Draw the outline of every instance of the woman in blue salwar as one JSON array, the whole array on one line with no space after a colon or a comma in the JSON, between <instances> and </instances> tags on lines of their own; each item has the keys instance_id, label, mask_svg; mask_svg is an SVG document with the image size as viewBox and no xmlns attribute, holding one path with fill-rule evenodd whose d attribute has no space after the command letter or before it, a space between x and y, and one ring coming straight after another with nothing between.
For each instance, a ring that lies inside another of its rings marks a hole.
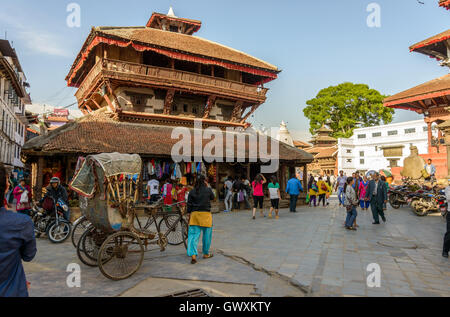
<instances>
[{"instance_id":1,"label":"woman in blue salwar","mask_svg":"<svg viewBox=\"0 0 450 317\"><path fill-rule=\"evenodd\" d=\"M36 253L36 244L33 224L31 218L26 215L17 213L6 209L4 205L4 195L6 191L6 185L7 179L4 166L0 162L0 257L0 297L28 297L27 283L24 270L22 264L22 260L28 262L32 260Z\"/></svg>"},{"instance_id":2,"label":"woman in blue salwar","mask_svg":"<svg viewBox=\"0 0 450 317\"><path fill-rule=\"evenodd\" d=\"M200 174L197 178L194 189L190 191L187 204L187 211L189 215L189 222L187 254L191 259L191 263L193 264L197 263L198 250L197 250L200 237L202 233L202 246L203 258L210 258L214 255L210 254L210 249L212 237L212 225L211 202L215 197L204 176Z\"/></svg>"}]
</instances>

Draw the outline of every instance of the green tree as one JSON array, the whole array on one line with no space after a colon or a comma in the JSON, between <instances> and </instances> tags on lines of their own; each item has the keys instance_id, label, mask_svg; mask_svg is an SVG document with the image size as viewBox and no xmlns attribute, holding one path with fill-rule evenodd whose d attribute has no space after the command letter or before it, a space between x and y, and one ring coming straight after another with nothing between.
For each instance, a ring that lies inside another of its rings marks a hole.
<instances>
[{"instance_id":1,"label":"green tree","mask_svg":"<svg viewBox=\"0 0 450 317\"><path fill-rule=\"evenodd\" d=\"M321 90L314 99L309 100L305 103L308 105L303 111L305 116L310 120L310 131L313 135L324 123L333 131L332 136L347 138L353 136L353 130L359 126L368 127L378 125L382 122L386 124L390 123L393 118L394 110L383 106L383 101L386 97L375 90L364 84L355 84L346 82L336 86L332 86Z\"/></svg>"}]
</instances>

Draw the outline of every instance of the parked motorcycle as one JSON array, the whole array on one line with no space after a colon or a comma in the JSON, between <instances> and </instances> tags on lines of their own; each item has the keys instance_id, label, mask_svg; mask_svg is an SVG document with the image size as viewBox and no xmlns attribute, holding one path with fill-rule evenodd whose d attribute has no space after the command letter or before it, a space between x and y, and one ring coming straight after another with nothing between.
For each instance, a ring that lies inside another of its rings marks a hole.
<instances>
[{"instance_id":1,"label":"parked motorcycle","mask_svg":"<svg viewBox=\"0 0 450 317\"><path fill-rule=\"evenodd\" d=\"M35 236L38 238L44 233L48 236L49 240L53 243L62 243L69 237L71 233L72 227L70 222L64 219L63 215L65 211L68 211L68 205L61 199L55 200L51 198L47 197L46 199L50 199L51 201L52 208L47 210L41 207L34 203L31 213L31 217L33 221L34 225Z\"/></svg>"},{"instance_id":2,"label":"parked motorcycle","mask_svg":"<svg viewBox=\"0 0 450 317\"><path fill-rule=\"evenodd\" d=\"M408 205L407 199L410 192L407 187L408 186L399 186L395 187L390 187L388 191L388 199L390 204L392 208L397 209L398 209L404 205Z\"/></svg>"},{"instance_id":3,"label":"parked motorcycle","mask_svg":"<svg viewBox=\"0 0 450 317\"><path fill-rule=\"evenodd\" d=\"M414 193L409 194L409 202L415 214L422 217L434 212L439 212L441 204L443 204L446 200L445 196L441 193L436 194L434 189L432 192L425 191L425 190L421 190Z\"/></svg>"}]
</instances>

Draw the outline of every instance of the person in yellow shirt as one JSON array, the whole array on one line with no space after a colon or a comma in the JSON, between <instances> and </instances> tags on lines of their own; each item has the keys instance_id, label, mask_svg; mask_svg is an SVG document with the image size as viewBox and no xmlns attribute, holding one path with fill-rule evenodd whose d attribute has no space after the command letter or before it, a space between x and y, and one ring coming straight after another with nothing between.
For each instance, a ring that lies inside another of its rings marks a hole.
<instances>
[{"instance_id":1,"label":"person in yellow shirt","mask_svg":"<svg viewBox=\"0 0 450 317\"><path fill-rule=\"evenodd\" d=\"M319 181L317 182L318 192L319 198L318 205L320 205L320 202L323 201L323 206L327 205L326 204L326 197L327 193L331 192L331 189L329 185L324 181L322 177L319 177Z\"/></svg>"},{"instance_id":2,"label":"person in yellow shirt","mask_svg":"<svg viewBox=\"0 0 450 317\"><path fill-rule=\"evenodd\" d=\"M316 199L318 192L317 182L313 179L312 183L309 190L310 201L309 205L312 206L312 202L314 203L314 207L316 207Z\"/></svg>"}]
</instances>

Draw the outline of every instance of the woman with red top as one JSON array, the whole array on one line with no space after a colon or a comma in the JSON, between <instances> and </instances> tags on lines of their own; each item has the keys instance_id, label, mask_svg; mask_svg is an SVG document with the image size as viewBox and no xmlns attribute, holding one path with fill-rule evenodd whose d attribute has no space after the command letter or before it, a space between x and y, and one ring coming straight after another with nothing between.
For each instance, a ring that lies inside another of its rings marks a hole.
<instances>
[{"instance_id":1,"label":"woman with red top","mask_svg":"<svg viewBox=\"0 0 450 317\"><path fill-rule=\"evenodd\" d=\"M252 183L253 195L254 206L253 211L253 219L255 219L256 210L258 206L259 205L261 217L265 217L264 213L263 212L263 203L264 199L263 186L266 182L264 175L260 174L258 174L255 179Z\"/></svg>"},{"instance_id":2,"label":"woman with red top","mask_svg":"<svg viewBox=\"0 0 450 317\"><path fill-rule=\"evenodd\" d=\"M170 179L166 179L165 183L162 188L162 195L164 199L164 204L167 205L171 205L173 204L172 195L172 185Z\"/></svg>"},{"instance_id":3,"label":"woman with red top","mask_svg":"<svg viewBox=\"0 0 450 317\"><path fill-rule=\"evenodd\" d=\"M24 179L19 180L19 185L15 187L13 193L14 197L16 200L16 211L19 213L25 214L29 215L30 206L31 198L31 191L30 186L26 185L26 183ZM25 202L21 202L22 194L27 191L27 201Z\"/></svg>"}]
</instances>

